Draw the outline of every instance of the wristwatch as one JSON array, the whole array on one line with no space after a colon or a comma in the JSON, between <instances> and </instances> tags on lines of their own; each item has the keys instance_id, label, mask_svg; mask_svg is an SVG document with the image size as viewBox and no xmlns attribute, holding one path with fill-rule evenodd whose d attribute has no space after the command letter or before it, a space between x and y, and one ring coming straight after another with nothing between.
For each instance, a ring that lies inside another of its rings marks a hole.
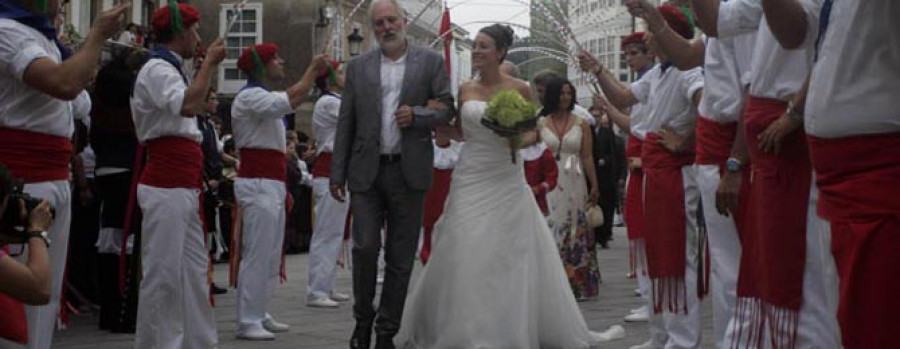
<instances>
[{"instance_id":1,"label":"wristwatch","mask_svg":"<svg viewBox=\"0 0 900 349\"><path fill-rule=\"evenodd\" d=\"M726 161L726 171L734 173L741 172L743 166L742 162L738 159L734 157L729 157Z\"/></svg>"},{"instance_id":2,"label":"wristwatch","mask_svg":"<svg viewBox=\"0 0 900 349\"><path fill-rule=\"evenodd\" d=\"M796 109L796 106L793 101L790 101L785 113L791 119L796 122L803 123L804 119L804 114L800 112Z\"/></svg>"},{"instance_id":3,"label":"wristwatch","mask_svg":"<svg viewBox=\"0 0 900 349\"><path fill-rule=\"evenodd\" d=\"M46 231L30 231L26 233L28 241L29 240L33 238L39 238L43 240L48 248L49 248L51 242Z\"/></svg>"}]
</instances>

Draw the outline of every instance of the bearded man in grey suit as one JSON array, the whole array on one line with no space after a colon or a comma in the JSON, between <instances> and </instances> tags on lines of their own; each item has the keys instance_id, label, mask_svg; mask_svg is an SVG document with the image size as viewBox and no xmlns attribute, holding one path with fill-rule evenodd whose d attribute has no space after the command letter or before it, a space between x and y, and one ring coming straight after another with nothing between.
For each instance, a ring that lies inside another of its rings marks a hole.
<instances>
[{"instance_id":1,"label":"bearded man in grey suit","mask_svg":"<svg viewBox=\"0 0 900 349\"><path fill-rule=\"evenodd\" d=\"M431 184L433 158L432 129L448 124L454 110L450 84L442 59L436 52L408 44L406 36L407 22L402 9L395 0L375 0L369 6L369 17L379 48L351 60L347 67L333 156L329 190L337 200L346 200L345 185L351 192L353 278L355 328L350 344L351 348L369 348L373 323L377 334L376 348L393 348L392 339L399 328L422 220L424 195ZM381 229L386 226L385 277L377 315L373 303L376 290L377 258L381 248Z\"/></svg>"}]
</instances>

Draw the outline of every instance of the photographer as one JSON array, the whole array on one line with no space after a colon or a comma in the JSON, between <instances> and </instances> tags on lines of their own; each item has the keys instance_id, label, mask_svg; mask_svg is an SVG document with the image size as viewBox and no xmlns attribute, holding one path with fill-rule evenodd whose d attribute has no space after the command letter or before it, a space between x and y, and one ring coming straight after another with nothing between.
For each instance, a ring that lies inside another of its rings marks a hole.
<instances>
[{"instance_id":1,"label":"photographer","mask_svg":"<svg viewBox=\"0 0 900 349\"><path fill-rule=\"evenodd\" d=\"M27 228L23 234L27 234L28 256L27 263L23 265L19 263L0 249L0 281L0 294L8 295L14 299L30 305L42 305L48 303L50 298L50 287L51 283L48 253L49 240L45 237L52 221L48 202L43 202L28 213ZM19 199L15 202L9 200L12 187L12 178L4 165L0 164L0 215L7 213L7 206L18 205L20 214L25 215L25 203ZM6 245L8 236L0 233L0 246ZM10 217L0 217L6 220Z\"/></svg>"}]
</instances>

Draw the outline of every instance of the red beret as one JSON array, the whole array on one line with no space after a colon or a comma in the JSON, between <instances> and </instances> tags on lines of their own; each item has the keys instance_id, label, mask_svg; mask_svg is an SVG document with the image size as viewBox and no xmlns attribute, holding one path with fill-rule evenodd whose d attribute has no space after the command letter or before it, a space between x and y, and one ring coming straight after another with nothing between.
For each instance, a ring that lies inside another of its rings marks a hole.
<instances>
[{"instance_id":1,"label":"red beret","mask_svg":"<svg viewBox=\"0 0 900 349\"><path fill-rule=\"evenodd\" d=\"M635 32L633 33L622 37L621 48L624 51L627 45L636 44L645 45L645 32Z\"/></svg>"},{"instance_id":2,"label":"red beret","mask_svg":"<svg viewBox=\"0 0 900 349\"><path fill-rule=\"evenodd\" d=\"M255 49L263 65L268 64L271 60L275 59L278 49L277 45L270 43L262 43L254 46L245 48L238 59L237 65L238 69L248 74L253 72L256 68L254 60L252 55L251 48Z\"/></svg>"},{"instance_id":3,"label":"red beret","mask_svg":"<svg viewBox=\"0 0 900 349\"><path fill-rule=\"evenodd\" d=\"M317 74L316 79L320 79L325 78L329 76L330 70L327 66L326 68L324 68ZM339 68L340 64L340 63L336 61L333 61L329 62L331 69L337 70Z\"/></svg>"},{"instance_id":4,"label":"red beret","mask_svg":"<svg viewBox=\"0 0 900 349\"><path fill-rule=\"evenodd\" d=\"M686 39L692 39L694 36L694 29L686 14L679 8L671 5L663 5L658 8L664 18L670 27L677 33Z\"/></svg>"},{"instance_id":5,"label":"red beret","mask_svg":"<svg viewBox=\"0 0 900 349\"><path fill-rule=\"evenodd\" d=\"M171 14L169 6L163 6L155 11L151 20L152 29L158 33L171 31ZM200 13L196 8L190 5L182 3L178 4L181 15L184 28L187 28L200 20Z\"/></svg>"}]
</instances>

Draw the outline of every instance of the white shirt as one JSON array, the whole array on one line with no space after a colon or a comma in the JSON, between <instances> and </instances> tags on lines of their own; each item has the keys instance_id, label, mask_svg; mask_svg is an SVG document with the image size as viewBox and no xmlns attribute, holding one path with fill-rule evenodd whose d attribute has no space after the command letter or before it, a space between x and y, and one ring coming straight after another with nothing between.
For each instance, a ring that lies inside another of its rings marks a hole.
<instances>
[{"instance_id":1,"label":"white shirt","mask_svg":"<svg viewBox=\"0 0 900 349\"><path fill-rule=\"evenodd\" d=\"M141 69L135 81L134 92L130 102L138 140L142 143L164 136L173 136L187 138L200 143L203 139L194 117L182 117L181 113L187 85L178 71L173 65L161 59L150 59ZM184 65L183 59L172 51L176 59Z\"/></svg>"},{"instance_id":2,"label":"white shirt","mask_svg":"<svg viewBox=\"0 0 900 349\"><path fill-rule=\"evenodd\" d=\"M450 140L450 145L445 148L440 147L434 142L434 162L433 167L436 169L443 169L443 170L455 168L457 162L458 162L461 149L464 143Z\"/></svg>"},{"instance_id":3,"label":"white shirt","mask_svg":"<svg viewBox=\"0 0 900 349\"><path fill-rule=\"evenodd\" d=\"M400 153L400 142L401 136L400 129L393 114L399 107L403 80L406 68L406 53L395 62L382 54L381 59L381 87L382 109L381 136L381 154L395 154Z\"/></svg>"},{"instance_id":4,"label":"white shirt","mask_svg":"<svg viewBox=\"0 0 900 349\"><path fill-rule=\"evenodd\" d=\"M800 48L793 50L787 50L782 47L775 38L763 15L760 0L734 0L721 3L718 22L718 32L720 38L727 38L742 34L757 32L756 43L752 58L749 94L756 97L784 100L788 99L799 90L809 73L813 56L811 40L807 40ZM802 0L804 7L808 9L821 0ZM810 26L808 31L813 37L817 26ZM816 18L818 13L807 13Z\"/></svg>"},{"instance_id":5,"label":"white shirt","mask_svg":"<svg viewBox=\"0 0 900 349\"><path fill-rule=\"evenodd\" d=\"M706 50L704 68L704 92L699 108L699 115L718 122L725 123L737 122L741 116L749 82L750 72L750 57L753 51L756 33L750 33L730 38L718 39L709 37L706 42Z\"/></svg>"},{"instance_id":6,"label":"white shirt","mask_svg":"<svg viewBox=\"0 0 900 349\"><path fill-rule=\"evenodd\" d=\"M538 142L529 147L525 148L519 150L519 154L523 161L533 161L541 157L543 153L547 148L546 144L543 142Z\"/></svg>"},{"instance_id":7,"label":"white shirt","mask_svg":"<svg viewBox=\"0 0 900 349\"><path fill-rule=\"evenodd\" d=\"M312 129L317 145L317 154L324 152L332 152L340 110L341 100L339 96L328 94L324 94L316 101L312 118Z\"/></svg>"},{"instance_id":8,"label":"white shirt","mask_svg":"<svg viewBox=\"0 0 900 349\"><path fill-rule=\"evenodd\" d=\"M673 66L669 67L664 73L661 69L661 65L657 65L640 80L631 85L630 90L640 102L648 105L649 110L645 121L646 125L641 126L648 132L656 132L664 128L669 128L680 134L687 134L693 129L696 121L697 113L693 105L693 98L696 93L703 88L703 77L702 68L698 67L687 71L682 71Z\"/></svg>"},{"instance_id":9,"label":"white shirt","mask_svg":"<svg viewBox=\"0 0 900 349\"><path fill-rule=\"evenodd\" d=\"M836 138L856 135L900 132L900 37L897 33L896 17L900 10L900 2L893 0L869 0L865 1L834 1L829 25L823 40L818 59L813 70L805 113L805 127L808 134L825 138ZM810 22L811 26L818 26L818 22ZM894 149L885 151L899 151Z\"/></svg>"},{"instance_id":10,"label":"white shirt","mask_svg":"<svg viewBox=\"0 0 900 349\"><path fill-rule=\"evenodd\" d=\"M83 168L86 178L91 179L95 178L96 156L93 150L89 144L85 148L79 155L82 159Z\"/></svg>"},{"instance_id":11,"label":"white shirt","mask_svg":"<svg viewBox=\"0 0 900 349\"><path fill-rule=\"evenodd\" d=\"M640 102L632 106L630 114L630 132L639 139L643 141L645 138L648 131L647 127L648 125L647 120L650 112L650 108L647 103ZM640 83L642 80L649 79L648 75L653 68L651 68L637 80L631 84L641 90L641 93L649 93L650 85ZM658 64L654 66L654 68L658 66ZM648 91L643 91L645 88Z\"/></svg>"},{"instance_id":12,"label":"white shirt","mask_svg":"<svg viewBox=\"0 0 900 349\"><path fill-rule=\"evenodd\" d=\"M71 104L70 106L72 110L74 120L81 120L89 131L91 126L91 120L90 113L92 106L92 101L88 92L83 90L76 99L70 102Z\"/></svg>"},{"instance_id":13,"label":"white shirt","mask_svg":"<svg viewBox=\"0 0 900 349\"><path fill-rule=\"evenodd\" d=\"M22 130L63 137L71 137L74 131L73 116L69 102L54 98L24 83L24 72L36 59L47 58L57 63L61 63L61 56L56 44L34 29L12 20L0 19L0 70L0 127Z\"/></svg>"},{"instance_id":14,"label":"white shirt","mask_svg":"<svg viewBox=\"0 0 900 349\"><path fill-rule=\"evenodd\" d=\"M266 149L277 150L283 153L286 151L286 136L285 127L282 120L286 114L294 112L286 92L270 92L260 87L250 87L238 93L232 105L232 126L235 145L238 149Z\"/></svg>"}]
</instances>

